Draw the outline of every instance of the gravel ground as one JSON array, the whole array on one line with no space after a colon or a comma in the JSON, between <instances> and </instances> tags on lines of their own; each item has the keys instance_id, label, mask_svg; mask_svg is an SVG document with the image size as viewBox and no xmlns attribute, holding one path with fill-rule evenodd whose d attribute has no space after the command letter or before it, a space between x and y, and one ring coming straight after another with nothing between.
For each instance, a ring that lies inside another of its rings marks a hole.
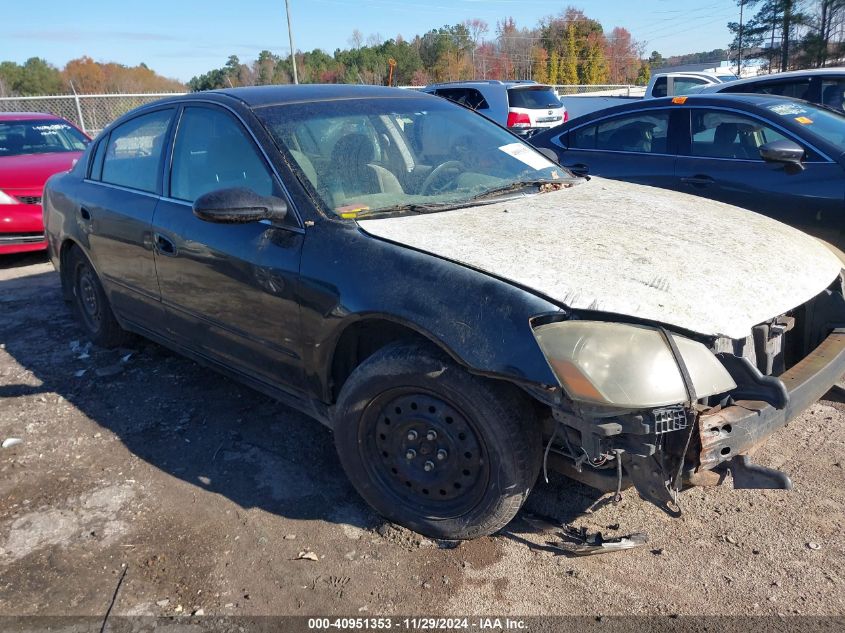
<instances>
[{"instance_id":1,"label":"gravel ground","mask_svg":"<svg viewBox=\"0 0 845 633\"><path fill-rule=\"evenodd\" d=\"M844 615L845 607L845 391L841 385L770 440L754 459L792 475L793 491L735 491L728 487L690 490L682 495L683 517L673 520L628 490L616 507L591 489L560 479L538 486L527 504L530 510L613 535L642 531L650 536L648 547L592 558L561 557L547 547L555 533L535 530L520 516L503 534L450 547L378 520L356 495L340 469L329 431L298 413L142 339L128 349L106 351L90 347L60 297L57 275L41 255L0 260L0 439L19 437L23 443L0 450L0 615L103 615L126 569L113 614L175 615L195 613L237 615L551 614Z\"/></svg>"}]
</instances>

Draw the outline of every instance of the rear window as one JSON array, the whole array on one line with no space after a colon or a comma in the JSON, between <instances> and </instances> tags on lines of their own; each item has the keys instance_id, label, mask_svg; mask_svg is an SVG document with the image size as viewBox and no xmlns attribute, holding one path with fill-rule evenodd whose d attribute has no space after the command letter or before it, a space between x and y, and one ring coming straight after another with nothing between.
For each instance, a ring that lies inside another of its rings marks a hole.
<instances>
[{"instance_id":1,"label":"rear window","mask_svg":"<svg viewBox=\"0 0 845 633\"><path fill-rule=\"evenodd\" d=\"M544 86L539 87L521 88L512 88L508 90L509 106L514 108L537 109L560 108L561 103L554 91L550 87Z\"/></svg>"},{"instance_id":2,"label":"rear window","mask_svg":"<svg viewBox=\"0 0 845 633\"><path fill-rule=\"evenodd\" d=\"M809 77L801 80L776 82L770 81L759 83L748 83L739 85L725 90L725 92L766 94L772 95L785 96L800 99L805 99L809 96L810 82Z\"/></svg>"},{"instance_id":3,"label":"rear window","mask_svg":"<svg viewBox=\"0 0 845 633\"><path fill-rule=\"evenodd\" d=\"M62 120L41 119L43 120L29 120L0 122L0 156L13 156L29 154L36 154L70 152L76 152L84 150L88 139L83 133Z\"/></svg>"}]
</instances>

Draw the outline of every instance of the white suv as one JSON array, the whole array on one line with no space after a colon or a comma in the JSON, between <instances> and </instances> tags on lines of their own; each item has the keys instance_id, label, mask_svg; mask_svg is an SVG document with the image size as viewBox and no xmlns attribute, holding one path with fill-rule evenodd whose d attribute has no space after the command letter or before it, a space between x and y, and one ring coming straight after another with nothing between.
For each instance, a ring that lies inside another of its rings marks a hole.
<instances>
[{"instance_id":1,"label":"white suv","mask_svg":"<svg viewBox=\"0 0 845 633\"><path fill-rule=\"evenodd\" d=\"M532 81L516 81L481 80L440 83L427 86L422 91L443 97L480 113L500 124L523 136L530 136L536 132L560 125L568 120L568 114L552 86L540 84Z\"/></svg>"}]
</instances>

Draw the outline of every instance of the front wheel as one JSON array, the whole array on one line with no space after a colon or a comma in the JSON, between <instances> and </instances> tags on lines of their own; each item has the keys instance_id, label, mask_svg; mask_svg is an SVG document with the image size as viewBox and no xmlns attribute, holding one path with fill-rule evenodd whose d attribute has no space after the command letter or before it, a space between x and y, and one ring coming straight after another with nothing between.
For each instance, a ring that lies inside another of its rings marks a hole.
<instances>
[{"instance_id":1,"label":"front wheel","mask_svg":"<svg viewBox=\"0 0 845 633\"><path fill-rule=\"evenodd\" d=\"M335 442L342 466L360 495L377 511L390 520L433 538L468 539L497 532L516 515L536 480L542 454L540 430L525 399L514 386L473 376L437 352L416 344L392 344L370 357L355 370L341 391L335 415Z\"/></svg>"}]
</instances>

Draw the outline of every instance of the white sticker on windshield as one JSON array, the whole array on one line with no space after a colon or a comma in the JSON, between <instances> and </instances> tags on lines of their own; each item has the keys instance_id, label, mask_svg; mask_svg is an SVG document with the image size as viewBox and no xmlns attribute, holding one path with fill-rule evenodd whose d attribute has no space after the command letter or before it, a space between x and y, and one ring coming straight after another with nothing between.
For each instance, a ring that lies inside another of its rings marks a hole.
<instances>
[{"instance_id":1,"label":"white sticker on windshield","mask_svg":"<svg viewBox=\"0 0 845 633\"><path fill-rule=\"evenodd\" d=\"M499 150L517 159L535 170L539 170L547 168L554 167L553 163L540 154L526 146L520 143L513 143L498 147Z\"/></svg>"}]
</instances>

